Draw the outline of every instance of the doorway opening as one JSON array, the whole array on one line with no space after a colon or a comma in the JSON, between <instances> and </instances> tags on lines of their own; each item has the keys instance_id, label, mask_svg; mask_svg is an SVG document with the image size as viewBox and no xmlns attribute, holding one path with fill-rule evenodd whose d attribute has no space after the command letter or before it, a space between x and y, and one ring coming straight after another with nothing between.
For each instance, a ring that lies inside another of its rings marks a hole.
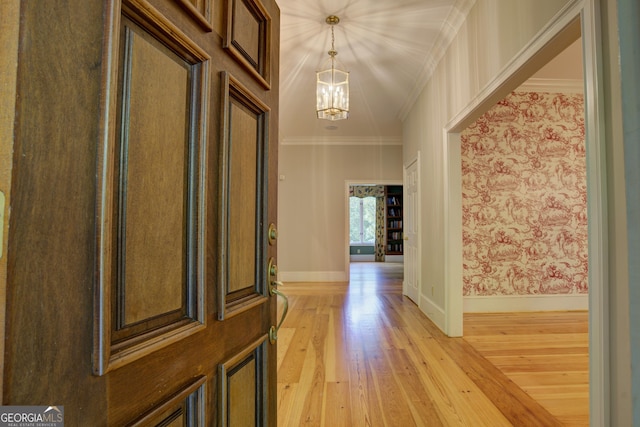
<instances>
[{"instance_id":1,"label":"doorway opening","mask_svg":"<svg viewBox=\"0 0 640 427\"><path fill-rule=\"evenodd\" d=\"M505 318L512 318L511 328L492 331L509 351L500 358L491 358L494 365L563 422L588 423L588 243L586 189L586 162L584 132L584 107L581 44L580 38L524 83L500 101L461 133L463 232L463 311L464 335L467 340L476 332L478 325ZM555 327L557 333L566 337L553 355L542 355L530 345L546 326ZM514 359L510 353L529 359L527 376L512 370ZM562 380L568 369L575 381L568 383ZM559 320L561 313L572 312L576 317ZM555 362L569 359L573 360L570 368ZM530 322L535 322L536 328L534 334ZM572 326L561 329L568 322Z\"/></svg>"},{"instance_id":2,"label":"doorway opening","mask_svg":"<svg viewBox=\"0 0 640 427\"><path fill-rule=\"evenodd\" d=\"M389 237L399 237L399 241L402 242L401 232L403 214L401 204L403 182L378 180L364 181L346 180L345 185L345 217L345 256L346 276L350 277L351 262L403 262L402 251L397 252L398 246L391 246L398 243L389 241ZM389 195L389 189L399 190L399 199L397 194ZM375 217L371 216L371 210L375 206ZM393 203L400 203L400 206L393 206ZM396 228L390 229L390 224ZM395 252L388 251L395 248Z\"/></svg>"},{"instance_id":3,"label":"doorway opening","mask_svg":"<svg viewBox=\"0 0 640 427\"><path fill-rule=\"evenodd\" d=\"M376 229L376 197L371 195L362 197L354 195L350 195L349 199L350 235L350 262L375 261Z\"/></svg>"},{"instance_id":4,"label":"doorway opening","mask_svg":"<svg viewBox=\"0 0 640 427\"><path fill-rule=\"evenodd\" d=\"M592 424L606 424L609 410L605 397L608 389L608 342L606 332L608 313L606 306L606 216L604 210L606 206L605 166L602 153L604 149L600 117L603 113L600 106L598 64L599 48L597 38L595 8L592 2L577 2L555 17L543 33L545 36L529 45L477 99L448 124L445 130L447 174L445 178L450 197L445 206L445 231L453 243L446 248L445 261L445 306L446 310L445 331L449 336L462 336L463 310L462 272L459 267L463 262L462 232L461 169L460 132L484 113L499 100L512 91L550 60L576 40L582 37L584 84L585 120L588 196L587 214L589 226L588 246L589 256L589 369L590 417Z\"/></svg>"}]
</instances>

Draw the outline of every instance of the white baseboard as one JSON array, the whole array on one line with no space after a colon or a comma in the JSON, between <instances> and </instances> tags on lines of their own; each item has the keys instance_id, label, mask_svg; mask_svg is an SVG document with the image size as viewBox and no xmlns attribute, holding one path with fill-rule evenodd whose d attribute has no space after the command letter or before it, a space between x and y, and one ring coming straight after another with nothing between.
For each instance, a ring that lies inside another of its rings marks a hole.
<instances>
[{"instance_id":1,"label":"white baseboard","mask_svg":"<svg viewBox=\"0 0 640 427\"><path fill-rule=\"evenodd\" d=\"M441 331L445 332L446 319L444 310L423 294L421 292L419 300L419 306L421 310Z\"/></svg>"},{"instance_id":2,"label":"white baseboard","mask_svg":"<svg viewBox=\"0 0 640 427\"><path fill-rule=\"evenodd\" d=\"M373 254L351 254L350 257L350 261L353 262L375 262L375 255Z\"/></svg>"},{"instance_id":3,"label":"white baseboard","mask_svg":"<svg viewBox=\"0 0 640 427\"><path fill-rule=\"evenodd\" d=\"M573 294L569 295L554 295L510 296L474 296L464 297L463 306L463 311L466 313L496 312L548 311L573 310L588 310L589 303L587 294Z\"/></svg>"},{"instance_id":4,"label":"white baseboard","mask_svg":"<svg viewBox=\"0 0 640 427\"><path fill-rule=\"evenodd\" d=\"M344 271L328 271L306 272L288 272L278 271L278 279L283 282L341 282L348 281L348 274Z\"/></svg>"}]
</instances>

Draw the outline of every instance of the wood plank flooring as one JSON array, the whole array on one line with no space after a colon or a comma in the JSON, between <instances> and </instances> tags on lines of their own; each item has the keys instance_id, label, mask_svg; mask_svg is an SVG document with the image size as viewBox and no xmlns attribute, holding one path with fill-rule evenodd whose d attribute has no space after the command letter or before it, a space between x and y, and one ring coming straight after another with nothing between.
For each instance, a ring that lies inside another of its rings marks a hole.
<instances>
[{"instance_id":1,"label":"wood plank flooring","mask_svg":"<svg viewBox=\"0 0 640 427\"><path fill-rule=\"evenodd\" d=\"M566 426L589 426L588 407L589 401L588 348L588 312L541 312L528 314L522 313L498 314L465 314L464 337L478 352L497 367Z\"/></svg>"},{"instance_id":2,"label":"wood plank flooring","mask_svg":"<svg viewBox=\"0 0 640 427\"><path fill-rule=\"evenodd\" d=\"M352 265L350 283L285 283L281 290L289 296L289 314L278 335L278 426L545 426L588 426L588 346L586 313L549 313L465 316L465 338L448 338L420 312L419 308L401 293L402 264L356 263Z\"/></svg>"}]
</instances>

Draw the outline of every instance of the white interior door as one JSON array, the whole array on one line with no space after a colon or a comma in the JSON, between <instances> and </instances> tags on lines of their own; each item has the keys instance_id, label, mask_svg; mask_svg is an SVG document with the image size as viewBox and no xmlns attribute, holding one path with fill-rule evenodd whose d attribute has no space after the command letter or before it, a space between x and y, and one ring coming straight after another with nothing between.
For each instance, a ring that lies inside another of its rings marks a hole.
<instances>
[{"instance_id":1,"label":"white interior door","mask_svg":"<svg viewBox=\"0 0 640 427\"><path fill-rule=\"evenodd\" d=\"M419 175L420 173L419 156L405 168L404 173L404 231L404 272L403 293L417 304L419 304L420 289L420 254L419 231L419 211L420 207L419 198Z\"/></svg>"}]
</instances>

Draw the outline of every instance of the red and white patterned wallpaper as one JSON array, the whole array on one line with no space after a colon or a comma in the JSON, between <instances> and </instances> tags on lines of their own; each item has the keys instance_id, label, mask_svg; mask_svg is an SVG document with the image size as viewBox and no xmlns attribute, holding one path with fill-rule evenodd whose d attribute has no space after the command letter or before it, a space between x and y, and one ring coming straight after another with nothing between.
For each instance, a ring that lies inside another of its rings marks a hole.
<instances>
[{"instance_id":1,"label":"red and white patterned wallpaper","mask_svg":"<svg viewBox=\"0 0 640 427\"><path fill-rule=\"evenodd\" d=\"M566 294L586 294L588 290L585 130L584 125L584 102L582 94L513 92L461 134L462 146L463 264L463 295L468 296Z\"/></svg>"}]
</instances>

